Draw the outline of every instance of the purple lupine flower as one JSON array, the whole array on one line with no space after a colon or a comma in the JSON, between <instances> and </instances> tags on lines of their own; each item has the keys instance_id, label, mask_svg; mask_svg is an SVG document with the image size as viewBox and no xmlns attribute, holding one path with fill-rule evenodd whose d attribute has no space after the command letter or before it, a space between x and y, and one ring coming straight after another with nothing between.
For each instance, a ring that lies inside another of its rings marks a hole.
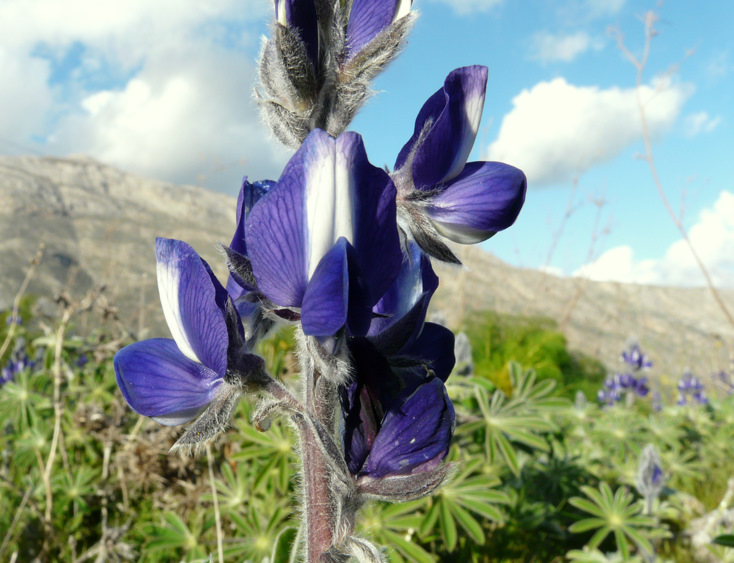
<instances>
[{"instance_id":1,"label":"purple lupine flower","mask_svg":"<svg viewBox=\"0 0 734 563\"><path fill-rule=\"evenodd\" d=\"M412 235L424 251L437 258L454 262L459 261L439 238L444 237L461 244L471 244L483 241L513 224L524 202L527 183L523 171L509 165L496 162L467 162L479 128L485 98L488 70L481 65L455 69L447 76L444 86L428 99L418 114L413 135L400 152L396 161L393 177L397 187L400 212L401 227Z\"/></svg>"},{"instance_id":2,"label":"purple lupine flower","mask_svg":"<svg viewBox=\"0 0 734 563\"><path fill-rule=\"evenodd\" d=\"M651 515L654 501L659 495L664 485L664 477L661 460L654 446L649 443L643 450L640 457L636 479L636 487L641 496L645 499L646 507L646 514Z\"/></svg>"},{"instance_id":3,"label":"purple lupine flower","mask_svg":"<svg viewBox=\"0 0 734 563\"><path fill-rule=\"evenodd\" d=\"M275 0L276 24L262 51L259 72L262 89L255 91L265 120L278 140L296 150L312 130L320 128L336 137L343 132L371 94L370 83L401 50L405 44L412 20L409 16L412 0L352 0L345 2L314 0Z\"/></svg>"},{"instance_id":4,"label":"purple lupine flower","mask_svg":"<svg viewBox=\"0 0 734 563\"><path fill-rule=\"evenodd\" d=\"M16 375L27 370L32 370L35 364L28 355L26 349L26 343L24 338L19 338L14 342L14 347L5 366L0 369L0 386L10 381L14 380Z\"/></svg>"},{"instance_id":5,"label":"purple lupine flower","mask_svg":"<svg viewBox=\"0 0 734 563\"><path fill-rule=\"evenodd\" d=\"M687 404L689 398L699 404L706 405L709 401L704 390L704 386L700 379L693 374L690 370L685 370L676 386L679 392L679 399L677 404L681 406Z\"/></svg>"},{"instance_id":6,"label":"purple lupine flower","mask_svg":"<svg viewBox=\"0 0 734 563\"><path fill-rule=\"evenodd\" d=\"M278 307L299 309L304 334L323 338L331 337L346 326L348 334L366 335L372 318L372 308L394 281L403 258L396 224L395 189L386 172L371 165L367 159L361 136L355 133L344 133L335 139L318 128L312 132L288 163L276 186L255 205L247 220L246 231L248 251L259 290Z\"/></svg>"},{"instance_id":7,"label":"purple lupine flower","mask_svg":"<svg viewBox=\"0 0 734 563\"><path fill-rule=\"evenodd\" d=\"M454 366L454 340L452 332L438 324L424 323L428 302L439 284L429 260L415 244L411 244L399 276L374 309L375 317L367 337L349 339L349 347L355 369L354 381L342 389L343 438L346 461L353 475L380 479L389 475L426 473L436 470L448 452L454 426L454 411L444 385Z\"/></svg>"},{"instance_id":8,"label":"purple lupine flower","mask_svg":"<svg viewBox=\"0 0 734 563\"><path fill-rule=\"evenodd\" d=\"M406 16L411 10L412 0L352 0L346 30L346 56L343 62L346 63L357 55L374 39L394 22ZM319 31L318 9L315 0L275 0L275 13L276 21L283 26L297 31L316 73L320 70L320 54L323 50L321 43L324 34ZM325 26L331 22L320 22Z\"/></svg>"},{"instance_id":9,"label":"purple lupine flower","mask_svg":"<svg viewBox=\"0 0 734 563\"><path fill-rule=\"evenodd\" d=\"M624 351L622 353L621 359L636 371L650 368L652 364L647 355L643 353L637 343L633 343Z\"/></svg>"},{"instance_id":10,"label":"purple lupine flower","mask_svg":"<svg viewBox=\"0 0 734 563\"><path fill-rule=\"evenodd\" d=\"M645 397L649 394L650 390L647 377L639 377L641 378L636 378L635 382L633 386L633 390L637 395L641 397Z\"/></svg>"},{"instance_id":11,"label":"purple lupine flower","mask_svg":"<svg viewBox=\"0 0 734 563\"><path fill-rule=\"evenodd\" d=\"M174 339L157 338L131 344L118 352L113 361L118 384L128 404L138 413L166 425L178 425L189 421L209 406L209 420L202 416L195 425L195 437L187 432L178 443L191 444L211 438L226 424L244 386L257 380L262 371L263 361L247 351L238 314L227 292L215 277L208 265L188 244L177 240L158 238L156 244L158 286L165 318Z\"/></svg>"}]
</instances>

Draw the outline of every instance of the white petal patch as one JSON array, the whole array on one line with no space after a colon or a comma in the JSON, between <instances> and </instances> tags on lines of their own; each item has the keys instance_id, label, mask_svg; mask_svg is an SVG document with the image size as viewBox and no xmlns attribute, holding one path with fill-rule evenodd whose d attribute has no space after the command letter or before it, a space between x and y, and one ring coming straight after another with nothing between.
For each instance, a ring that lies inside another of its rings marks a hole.
<instances>
[{"instance_id":1,"label":"white petal patch","mask_svg":"<svg viewBox=\"0 0 734 563\"><path fill-rule=\"evenodd\" d=\"M183 355L198 363L202 363L194 352L187 338L179 305L179 292L181 271L175 262L165 262L158 260L157 268L158 289L165 318L173 339Z\"/></svg>"},{"instance_id":2,"label":"white petal patch","mask_svg":"<svg viewBox=\"0 0 734 563\"><path fill-rule=\"evenodd\" d=\"M411 10L412 0L399 0L394 17L394 22L409 14Z\"/></svg>"},{"instance_id":3,"label":"white petal patch","mask_svg":"<svg viewBox=\"0 0 734 563\"><path fill-rule=\"evenodd\" d=\"M275 10L276 14L276 20L282 25L286 27L288 24L286 14L286 0L276 0Z\"/></svg>"},{"instance_id":4,"label":"white petal patch","mask_svg":"<svg viewBox=\"0 0 734 563\"><path fill-rule=\"evenodd\" d=\"M306 205L308 250L307 257L307 274L310 279L320 260L333 246L338 239L343 236L352 243L354 238L354 220L353 189L354 179L351 174L348 157L336 151L336 142L332 139L326 139L325 146L321 146L316 159L308 167L305 194Z\"/></svg>"},{"instance_id":5,"label":"white petal patch","mask_svg":"<svg viewBox=\"0 0 734 563\"><path fill-rule=\"evenodd\" d=\"M458 175L463 169L471 153L478 131L481 120L486 94L484 88L478 88L473 82L468 85L471 90L465 93L464 108L464 115L465 121L463 129L463 136L461 140L461 149L457 152L457 156L455 161L445 180L446 182Z\"/></svg>"}]
</instances>

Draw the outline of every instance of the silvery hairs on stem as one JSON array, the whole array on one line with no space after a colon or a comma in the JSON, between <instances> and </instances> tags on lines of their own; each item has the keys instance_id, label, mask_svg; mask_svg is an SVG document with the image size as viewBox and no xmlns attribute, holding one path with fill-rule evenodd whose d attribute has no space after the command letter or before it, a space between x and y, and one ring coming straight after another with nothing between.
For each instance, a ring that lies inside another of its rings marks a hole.
<instances>
[{"instance_id":1,"label":"silvery hairs on stem","mask_svg":"<svg viewBox=\"0 0 734 563\"><path fill-rule=\"evenodd\" d=\"M303 8L290 0L277 0L276 5L276 17L271 36L264 40L259 64L260 88L255 88L255 96L260 106L263 119L278 140L297 150L311 130L319 127L335 137L343 132L372 93L370 83L402 50L416 16L410 12L411 0L401 0L384 27L364 27L358 15L352 13L352 0L316 0L312 8Z\"/></svg>"}]
</instances>

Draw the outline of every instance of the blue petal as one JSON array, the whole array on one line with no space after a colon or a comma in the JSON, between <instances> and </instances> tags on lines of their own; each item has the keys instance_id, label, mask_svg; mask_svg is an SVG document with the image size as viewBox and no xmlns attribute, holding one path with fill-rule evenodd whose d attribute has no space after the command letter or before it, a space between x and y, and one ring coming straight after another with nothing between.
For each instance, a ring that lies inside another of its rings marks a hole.
<instances>
[{"instance_id":1,"label":"blue petal","mask_svg":"<svg viewBox=\"0 0 734 563\"><path fill-rule=\"evenodd\" d=\"M368 43L377 36L380 32L391 24L397 12L398 4L397 0L353 0L347 28L348 52L348 59L352 58Z\"/></svg>"},{"instance_id":2,"label":"blue petal","mask_svg":"<svg viewBox=\"0 0 734 563\"><path fill-rule=\"evenodd\" d=\"M224 374L227 368L228 333L226 323L226 303L229 298L225 289L214 276L207 263L185 242L170 239L158 238L156 242L157 271L159 292L165 317L172 335L182 354L191 360L200 363L217 373Z\"/></svg>"},{"instance_id":3,"label":"blue petal","mask_svg":"<svg viewBox=\"0 0 734 563\"><path fill-rule=\"evenodd\" d=\"M322 259L318 265L309 283L303 298L301 317L302 328L305 334L318 337L331 336L344 326L347 318L348 306L349 282L348 261L347 256L348 242L342 237Z\"/></svg>"},{"instance_id":4,"label":"blue petal","mask_svg":"<svg viewBox=\"0 0 734 563\"><path fill-rule=\"evenodd\" d=\"M259 288L271 301L282 307L300 307L308 280L307 271L307 242L305 228L305 212L304 185L305 165L310 147L309 136L287 164L276 186L260 200L250 213L245 227L248 244L248 252Z\"/></svg>"},{"instance_id":5,"label":"blue petal","mask_svg":"<svg viewBox=\"0 0 734 563\"><path fill-rule=\"evenodd\" d=\"M453 406L446 392L445 386L439 379L433 378L420 386L401 404L393 407L386 413L379 432L372 445L371 451L362 469L362 474L377 478L392 474L407 474L434 469L447 454L453 433L455 416Z\"/></svg>"},{"instance_id":6,"label":"blue petal","mask_svg":"<svg viewBox=\"0 0 734 563\"><path fill-rule=\"evenodd\" d=\"M441 183L450 180L461 172L471 152L481 120L485 96L488 71L484 66L473 66L455 69L447 77L443 88L435 93L423 106L417 118L413 136L400 152L395 168L399 169L404 164L412 150L416 150L412 166L413 183L417 189L432 189ZM430 128L418 148L414 147L424 129L430 122Z\"/></svg>"},{"instance_id":7,"label":"blue petal","mask_svg":"<svg viewBox=\"0 0 734 563\"><path fill-rule=\"evenodd\" d=\"M400 347L406 342L409 337L420 331L424 321L428 305L433 294L438 286L438 278L433 271L430 260L420 249L416 243L410 242L410 255L404 257L398 276L374 308L375 317L370 328L368 335L372 337L376 337L395 325L407 325L396 327L386 338ZM398 337L397 333L406 335L402 338Z\"/></svg>"},{"instance_id":8,"label":"blue petal","mask_svg":"<svg viewBox=\"0 0 734 563\"><path fill-rule=\"evenodd\" d=\"M248 256L246 241L245 224L250 212L258 201L273 188L276 183L270 180L258 181L250 183L245 176L238 196L236 218L237 223L234 235L230 244L230 248L235 251L244 256Z\"/></svg>"},{"instance_id":9,"label":"blue petal","mask_svg":"<svg viewBox=\"0 0 734 563\"><path fill-rule=\"evenodd\" d=\"M154 417L157 421L167 425L178 425L190 420L205 406L211 402L215 390L222 380L221 376L203 365L193 361L183 355L173 340L167 339L151 339L132 344L119 351L115 356L113 362L118 384L126 401L138 413L145 416Z\"/></svg>"},{"instance_id":10,"label":"blue petal","mask_svg":"<svg viewBox=\"0 0 734 563\"><path fill-rule=\"evenodd\" d=\"M413 358L419 361L434 373L441 381L445 382L453 370L455 362L454 347L454 335L452 331L440 325L433 323L425 323L419 336L400 350L401 355L407 358Z\"/></svg>"},{"instance_id":11,"label":"blue petal","mask_svg":"<svg viewBox=\"0 0 734 563\"><path fill-rule=\"evenodd\" d=\"M385 171L372 165L367 157L361 136L355 133L348 132L339 136L336 143L337 163L344 172L343 177L352 187L353 199L354 237L350 241L354 248L355 262L367 293L365 299L371 308L391 285L399 270L404 256L400 246L396 215L396 191L394 185Z\"/></svg>"},{"instance_id":12,"label":"blue petal","mask_svg":"<svg viewBox=\"0 0 734 563\"><path fill-rule=\"evenodd\" d=\"M465 244L471 244L483 241L514 223L524 203L527 184L526 177L521 170L506 164L495 162L476 162L467 164L462 173L449 183L443 191L432 198L431 204L427 209L428 214L441 234L453 241Z\"/></svg>"}]
</instances>

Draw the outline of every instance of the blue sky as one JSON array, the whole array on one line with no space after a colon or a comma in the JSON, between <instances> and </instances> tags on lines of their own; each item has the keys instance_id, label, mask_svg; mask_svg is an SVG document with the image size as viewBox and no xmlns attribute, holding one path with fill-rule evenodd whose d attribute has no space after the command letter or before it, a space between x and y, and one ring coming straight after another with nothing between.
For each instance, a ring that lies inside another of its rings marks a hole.
<instances>
[{"instance_id":1,"label":"blue sky","mask_svg":"<svg viewBox=\"0 0 734 563\"><path fill-rule=\"evenodd\" d=\"M660 199L646 163L635 156L643 151L635 94L636 70L620 51L608 28L618 28L630 50L639 57L644 45L643 15L653 9L659 16L641 91L652 135L654 156L665 192L719 285L734 288L734 37L730 29L734 2L651 2L636 0L415 0L414 7L420 15L405 53L375 82L378 92L351 126L363 135L371 161L378 165L390 165L411 134L416 113L453 68L477 63L489 66L489 83L482 125L472 158L504 160L525 170L530 181L527 203L516 225L485 243L487 249L511 264L597 279L675 285L699 285L703 281ZM87 154L121 169L176 182L197 184L234 194L244 173L252 178L277 177L289 154L266 135L252 100L257 52L272 9L270 0L221 0L210 6L194 0L126 0L2 0L0 10L0 153Z\"/></svg>"}]
</instances>

